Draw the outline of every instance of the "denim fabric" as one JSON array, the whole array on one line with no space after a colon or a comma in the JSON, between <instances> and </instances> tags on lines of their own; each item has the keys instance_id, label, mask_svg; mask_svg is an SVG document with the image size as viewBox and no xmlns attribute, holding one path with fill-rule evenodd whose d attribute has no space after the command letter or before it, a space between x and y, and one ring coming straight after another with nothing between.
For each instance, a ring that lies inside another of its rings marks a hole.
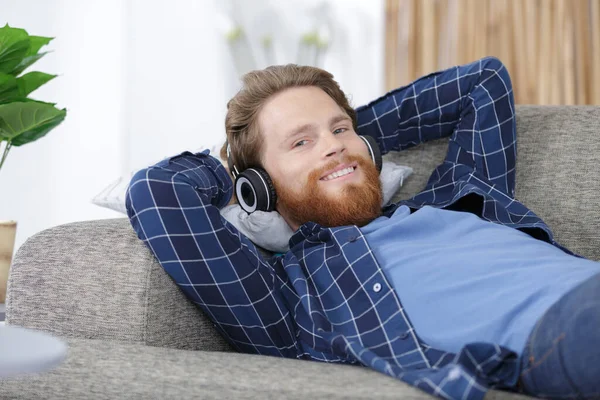
<instances>
[{"instance_id":1,"label":"denim fabric","mask_svg":"<svg viewBox=\"0 0 600 400\"><path fill-rule=\"evenodd\" d=\"M600 398L600 274L597 274L571 290L552 306L542 317L536 325L529 338L524 353L520 384L525 393L539 397L562 399L567 398Z\"/></svg>"}]
</instances>

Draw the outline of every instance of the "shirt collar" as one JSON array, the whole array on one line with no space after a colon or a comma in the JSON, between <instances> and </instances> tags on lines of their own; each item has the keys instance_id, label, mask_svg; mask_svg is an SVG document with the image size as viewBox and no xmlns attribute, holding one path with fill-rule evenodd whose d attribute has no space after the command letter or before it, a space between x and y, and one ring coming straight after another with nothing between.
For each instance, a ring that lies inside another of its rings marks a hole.
<instances>
[{"instance_id":1,"label":"shirt collar","mask_svg":"<svg viewBox=\"0 0 600 400\"><path fill-rule=\"evenodd\" d=\"M392 218L391 217L399 206L400 205L396 203L392 203L382 208L382 215L387 217L390 218Z\"/></svg>"},{"instance_id":2,"label":"shirt collar","mask_svg":"<svg viewBox=\"0 0 600 400\"><path fill-rule=\"evenodd\" d=\"M297 231L293 234L289 241L289 245L290 249L307 239L319 233L323 228L322 226L314 222L310 221L299 227Z\"/></svg>"},{"instance_id":3,"label":"shirt collar","mask_svg":"<svg viewBox=\"0 0 600 400\"><path fill-rule=\"evenodd\" d=\"M321 232L324 228L320 225L314 222L310 221L299 227L297 231L293 234L289 240L289 247L290 249L307 239ZM382 215L389 217L393 214L398 207L398 204L391 204L382 208Z\"/></svg>"}]
</instances>

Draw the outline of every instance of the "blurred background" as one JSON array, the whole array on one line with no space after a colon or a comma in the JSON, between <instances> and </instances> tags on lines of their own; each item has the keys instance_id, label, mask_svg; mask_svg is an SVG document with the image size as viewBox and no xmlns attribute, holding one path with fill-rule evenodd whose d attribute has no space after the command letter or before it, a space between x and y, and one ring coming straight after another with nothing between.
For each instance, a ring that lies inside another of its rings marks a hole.
<instances>
[{"instance_id":1,"label":"blurred background","mask_svg":"<svg viewBox=\"0 0 600 400\"><path fill-rule=\"evenodd\" d=\"M426 73L464 63L489 55L499 57L508 68L512 78L516 103L525 104L600 104L600 0L385 0L386 18L385 50L386 88L390 89L409 82Z\"/></svg>"},{"instance_id":2,"label":"blurred background","mask_svg":"<svg viewBox=\"0 0 600 400\"><path fill-rule=\"evenodd\" d=\"M18 221L15 249L35 232L60 224L81 220L124 217L121 213L93 204L91 200L110 206L111 196L116 201L133 172L174 154L214 147L224 141L224 121L227 102L240 88L240 74L251 68L263 68L268 63L313 63L331 71L357 106L381 94L384 89L383 35L384 1L336 0L323 1L297 0L276 1L262 0L0 0L0 23L25 29L31 34L56 38L45 48L51 52L34 65L32 69L60 75L31 96L68 109L66 120L45 137L26 146L12 149L0 173L0 220Z\"/></svg>"},{"instance_id":3,"label":"blurred background","mask_svg":"<svg viewBox=\"0 0 600 400\"><path fill-rule=\"evenodd\" d=\"M289 62L318 66L331 71L356 107L424 74L493 54L505 62L514 81L516 102L534 104L600 104L600 0L145 0L0 0L0 23L25 29L31 34L56 38L46 48L52 52L36 63L33 69L60 75L31 96L68 108L66 120L46 137L25 147L13 148L0 174L0 220L18 220L16 248L34 233L56 225L81 220L123 217L117 205L132 173L163 158L187 150L215 149L223 142L226 103L240 87L240 75L252 69Z\"/></svg>"}]
</instances>

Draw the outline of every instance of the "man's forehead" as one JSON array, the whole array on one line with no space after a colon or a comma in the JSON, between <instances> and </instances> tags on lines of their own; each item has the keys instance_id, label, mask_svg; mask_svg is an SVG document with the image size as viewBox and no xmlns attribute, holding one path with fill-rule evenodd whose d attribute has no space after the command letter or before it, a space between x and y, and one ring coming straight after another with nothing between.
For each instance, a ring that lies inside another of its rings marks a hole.
<instances>
[{"instance_id":1,"label":"man's forehead","mask_svg":"<svg viewBox=\"0 0 600 400\"><path fill-rule=\"evenodd\" d=\"M345 120L352 121L347 114L332 98L319 88L314 87L290 88L276 95L265 104L259 116L259 122L261 131L273 139L285 140L289 137L300 132L312 129L325 123L330 125Z\"/></svg>"}]
</instances>

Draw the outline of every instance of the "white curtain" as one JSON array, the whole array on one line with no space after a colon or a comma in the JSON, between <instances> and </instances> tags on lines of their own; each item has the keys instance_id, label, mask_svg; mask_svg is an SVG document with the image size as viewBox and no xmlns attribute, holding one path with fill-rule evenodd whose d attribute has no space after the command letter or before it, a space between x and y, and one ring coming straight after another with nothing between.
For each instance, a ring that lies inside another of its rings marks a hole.
<instances>
[{"instance_id":1,"label":"white curtain","mask_svg":"<svg viewBox=\"0 0 600 400\"><path fill-rule=\"evenodd\" d=\"M315 15L326 7L334 19L332 40L323 59L323 67L333 73L356 107L383 93L383 1L343 0L300 0L281 2L259 0L238 2L233 13L231 3L211 0L0 0L0 23L26 29L30 34L56 37L47 48L52 51L31 69L60 74L57 78L31 95L36 98L68 108L67 119L46 137L29 145L13 149L0 173L0 220L13 219L18 221L17 248L32 234L53 226L75 221L119 217L124 215L90 204L90 200L118 177L172 154L220 143L224 137L223 124L227 100L239 89L239 81L225 37L234 19L242 19L251 34L257 35L274 14L282 17L278 25L273 25L273 39L281 50L277 55L277 63L296 62L294 49L302 33L311 28Z\"/></svg>"}]
</instances>

